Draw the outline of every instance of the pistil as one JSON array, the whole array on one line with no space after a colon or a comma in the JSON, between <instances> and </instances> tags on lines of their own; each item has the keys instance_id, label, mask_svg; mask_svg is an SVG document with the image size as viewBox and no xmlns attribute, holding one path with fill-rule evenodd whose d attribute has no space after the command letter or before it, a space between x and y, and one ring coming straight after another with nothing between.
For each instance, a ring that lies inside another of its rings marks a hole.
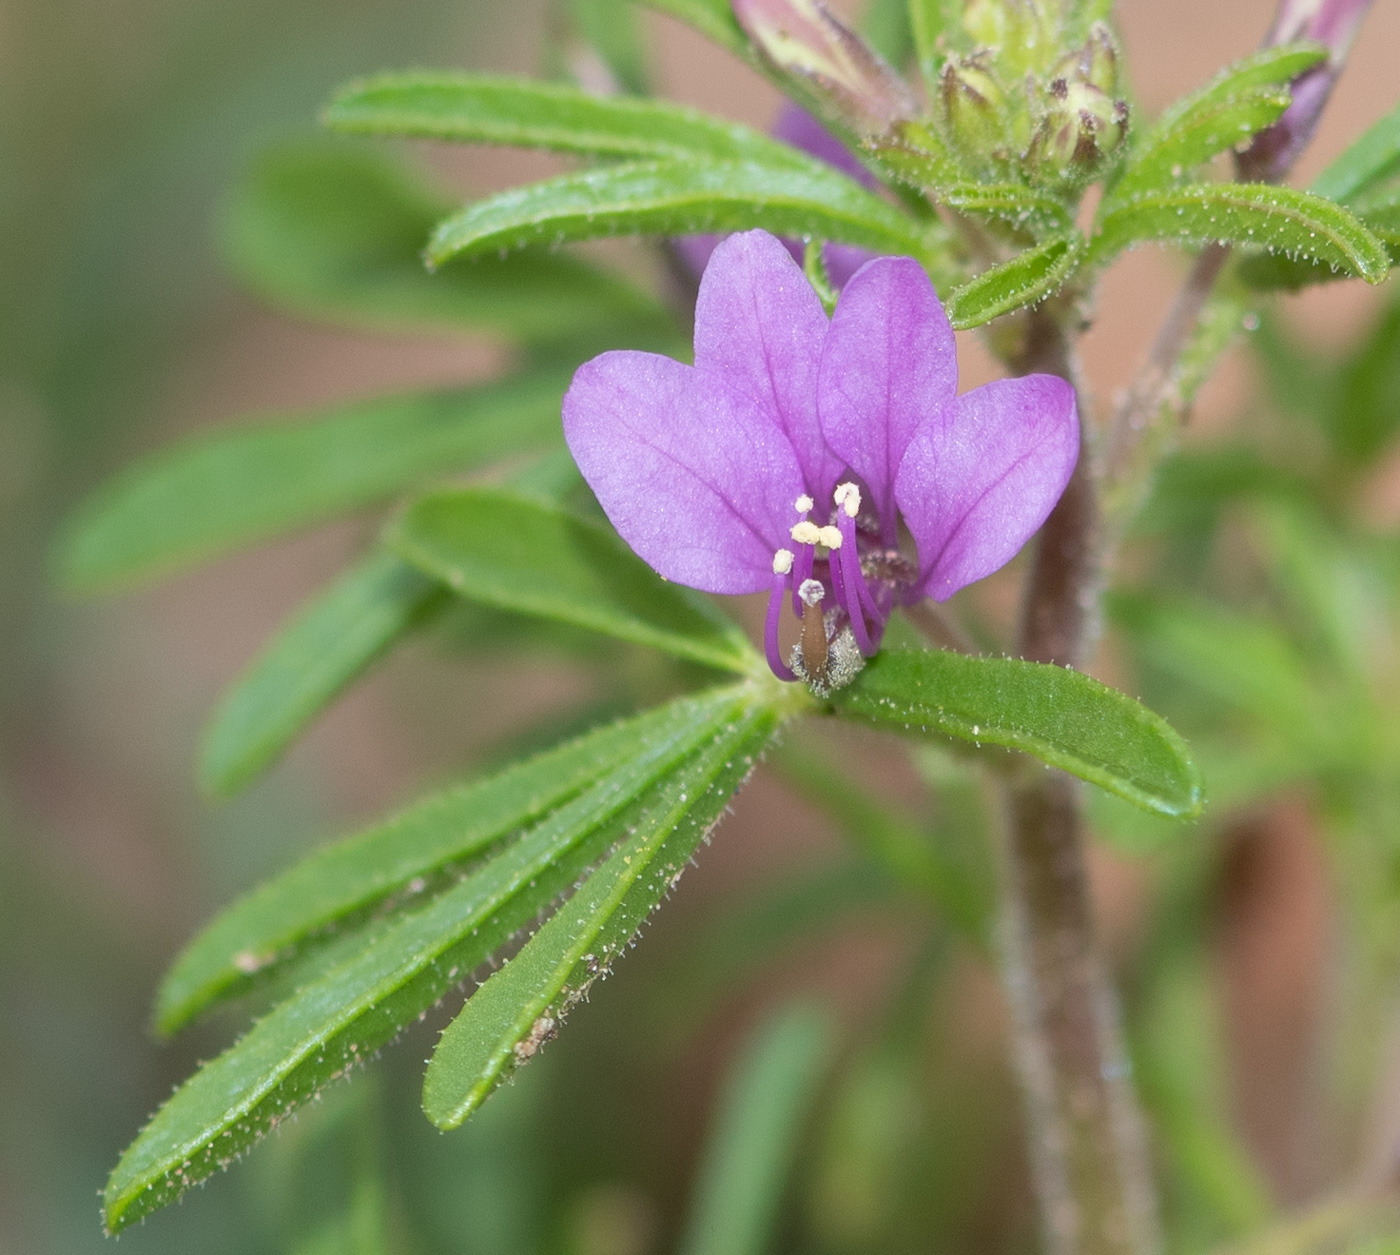
<instances>
[{"instance_id":1,"label":"pistil","mask_svg":"<svg viewBox=\"0 0 1400 1255\"><path fill-rule=\"evenodd\" d=\"M804 605L801 640L802 664L809 682L819 685L826 684L828 645L825 618L820 605L825 596L825 588L819 580L808 579L799 586L798 594Z\"/></svg>"}]
</instances>

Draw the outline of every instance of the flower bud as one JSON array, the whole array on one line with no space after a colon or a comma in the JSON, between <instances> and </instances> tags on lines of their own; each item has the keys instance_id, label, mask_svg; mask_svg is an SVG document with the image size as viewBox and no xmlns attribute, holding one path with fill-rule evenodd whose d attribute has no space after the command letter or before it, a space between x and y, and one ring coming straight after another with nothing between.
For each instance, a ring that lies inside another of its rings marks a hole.
<instances>
[{"instance_id":1,"label":"flower bud","mask_svg":"<svg viewBox=\"0 0 1400 1255\"><path fill-rule=\"evenodd\" d=\"M1091 27L1088 39L1082 47L1062 57L1055 67L1051 77L1086 83L1108 96L1115 96L1118 84L1117 62L1119 53L1110 29L1103 22L1097 22Z\"/></svg>"},{"instance_id":2,"label":"flower bud","mask_svg":"<svg viewBox=\"0 0 1400 1255\"><path fill-rule=\"evenodd\" d=\"M940 101L947 131L959 146L970 155L984 159L1006 157L1008 147L1008 135L1003 113L1006 103L1005 93L990 70L990 59L984 52L968 57L949 57L943 68L940 81Z\"/></svg>"},{"instance_id":3,"label":"flower bud","mask_svg":"<svg viewBox=\"0 0 1400 1255\"><path fill-rule=\"evenodd\" d=\"M1058 31L1061 5L1055 0L968 0L963 14L963 26L977 45L997 51L999 64L1013 77L1026 72L1043 72L1053 59L1059 47Z\"/></svg>"},{"instance_id":4,"label":"flower bud","mask_svg":"<svg viewBox=\"0 0 1400 1255\"><path fill-rule=\"evenodd\" d=\"M1052 103L1041 119L1026 156L1034 174L1043 181L1086 184L1102 170L1105 161L1119 146L1127 130L1128 108L1124 101L1113 99L1104 92L1086 82L1056 78L1050 85Z\"/></svg>"},{"instance_id":5,"label":"flower bud","mask_svg":"<svg viewBox=\"0 0 1400 1255\"><path fill-rule=\"evenodd\" d=\"M821 0L731 0L734 14L756 47L769 62L784 73L803 80L840 115L851 128L861 135L886 134L897 121L914 116L917 111L912 95L901 77L855 32L838 20Z\"/></svg>"}]
</instances>

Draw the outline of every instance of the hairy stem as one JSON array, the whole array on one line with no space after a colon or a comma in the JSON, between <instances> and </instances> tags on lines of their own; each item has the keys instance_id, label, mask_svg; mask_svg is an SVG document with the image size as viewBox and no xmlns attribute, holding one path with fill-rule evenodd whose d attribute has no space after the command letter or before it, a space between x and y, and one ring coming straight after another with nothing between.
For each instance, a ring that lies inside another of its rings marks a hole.
<instances>
[{"instance_id":1,"label":"hairy stem","mask_svg":"<svg viewBox=\"0 0 1400 1255\"><path fill-rule=\"evenodd\" d=\"M1202 249L1151 347L1148 357L1109 423L1103 450L1102 475L1109 496L1105 504L1105 565L1125 526L1141 506L1149 490L1156 465L1171 442L1188 402L1179 375L1179 365L1231 250L1229 245L1216 243Z\"/></svg>"},{"instance_id":2,"label":"hairy stem","mask_svg":"<svg viewBox=\"0 0 1400 1255\"><path fill-rule=\"evenodd\" d=\"M1062 773L1027 768L1007 783L1002 801L1005 832L1001 932L1004 980L1013 1022L1015 1058L1025 1093L1031 1163L1049 1255L1147 1255L1159 1247L1151 1168L1130 1076L1115 997L1097 946L1085 864L1081 793L1076 782ZM1079 665L1096 636L1101 563L1098 495L1091 452L1086 448L1062 499L1043 527L1025 599L1019 645L1023 657L1062 665ZM1075 383L1076 373L1061 321L1048 310L1030 316L1012 365L1018 372L1047 371Z\"/></svg>"}]
</instances>

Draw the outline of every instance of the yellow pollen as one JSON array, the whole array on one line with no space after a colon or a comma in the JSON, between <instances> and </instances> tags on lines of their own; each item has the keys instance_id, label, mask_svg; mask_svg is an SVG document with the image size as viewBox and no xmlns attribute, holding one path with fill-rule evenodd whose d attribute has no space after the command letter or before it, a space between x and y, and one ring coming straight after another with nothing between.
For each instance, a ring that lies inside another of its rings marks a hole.
<instances>
[{"instance_id":1,"label":"yellow pollen","mask_svg":"<svg viewBox=\"0 0 1400 1255\"><path fill-rule=\"evenodd\" d=\"M835 489L834 498L836 504L844 508L848 516L854 518L858 515L861 504L861 496L859 488L853 483L847 482L840 485Z\"/></svg>"},{"instance_id":2,"label":"yellow pollen","mask_svg":"<svg viewBox=\"0 0 1400 1255\"><path fill-rule=\"evenodd\" d=\"M794 525L790 531L791 538L799 544L817 545L821 540L821 529L814 523L805 520Z\"/></svg>"},{"instance_id":3,"label":"yellow pollen","mask_svg":"<svg viewBox=\"0 0 1400 1255\"><path fill-rule=\"evenodd\" d=\"M814 506L813 498L808 495L804 494L797 498L794 504L794 508L800 513L806 513L812 510Z\"/></svg>"},{"instance_id":4,"label":"yellow pollen","mask_svg":"<svg viewBox=\"0 0 1400 1255\"><path fill-rule=\"evenodd\" d=\"M790 550L780 548L775 553L772 565L774 575L786 575L791 571L795 556Z\"/></svg>"},{"instance_id":5,"label":"yellow pollen","mask_svg":"<svg viewBox=\"0 0 1400 1255\"><path fill-rule=\"evenodd\" d=\"M818 535L820 543L832 551L840 549L842 544L842 537L839 529L834 526L826 526L819 529Z\"/></svg>"}]
</instances>

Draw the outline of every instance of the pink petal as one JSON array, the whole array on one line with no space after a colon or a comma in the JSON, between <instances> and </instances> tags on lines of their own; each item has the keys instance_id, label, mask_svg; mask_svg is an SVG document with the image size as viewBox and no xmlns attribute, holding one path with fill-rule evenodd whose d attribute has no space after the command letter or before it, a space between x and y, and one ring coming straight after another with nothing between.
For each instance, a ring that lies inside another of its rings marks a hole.
<instances>
[{"instance_id":1,"label":"pink petal","mask_svg":"<svg viewBox=\"0 0 1400 1255\"><path fill-rule=\"evenodd\" d=\"M811 492L817 497L828 496L841 469L840 461L827 450L818 419L816 393L820 354L828 323L819 298L782 242L761 229L728 236L714 251L700 285L695 314L695 367L722 374L730 383L751 393L781 424L797 454Z\"/></svg>"},{"instance_id":2,"label":"pink petal","mask_svg":"<svg viewBox=\"0 0 1400 1255\"><path fill-rule=\"evenodd\" d=\"M578 369L563 402L564 435L575 461L615 528L637 553L666 579L714 593L737 594L769 589L775 549L790 546L789 530L796 517L792 504L805 489L801 468L786 435L753 399L712 372L698 370L659 355L614 350L588 362Z\"/></svg>"},{"instance_id":3,"label":"pink petal","mask_svg":"<svg viewBox=\"0 0 1400 1255\"><path fill-rule=\"evenodd\" d=\"M954 335L928 276L918 263L909 258L881 257L864 265L845 286L833 316L822 354L818 388L821 426L829 447L864 481L880 518L886 541L892 544L896 536L894 479L911 439L921 424L936 419L953 401L958 380Z\"/></svg>"},{"instance_id":4,"label":"pink petal","mask_svg":"<svg viewBox=\"0 0 1400 1255\"><path fill-rule=\"evenodd\" d=\"M1073 388L1055 376L1039 374L994 382L961 395L945 414L922 425L911 440L896 479L895 496L917 545L921 573L918 591L942 602L963 587L992 573L1012 558L1043 523L1064 490L1079 455L1079 425Z\"/></svg>"}]
</instances>

